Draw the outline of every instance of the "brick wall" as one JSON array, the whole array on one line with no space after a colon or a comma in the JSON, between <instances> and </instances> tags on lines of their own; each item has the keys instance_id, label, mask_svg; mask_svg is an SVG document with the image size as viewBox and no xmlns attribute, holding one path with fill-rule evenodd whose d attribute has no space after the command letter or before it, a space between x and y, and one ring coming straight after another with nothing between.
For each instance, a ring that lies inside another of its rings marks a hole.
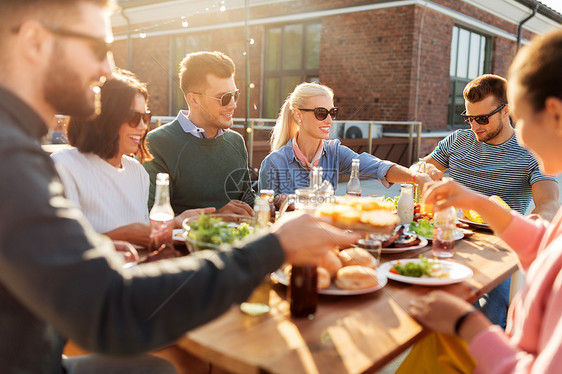
<instances>
[{"instance_id":1,"label":"brick wall","mask_svg":"<svg viewBox=\"0 0 562 374\"><path fill-rule=\"evenodd\" d=\"M319 69L321 81L335 89L336 105L341 108L341 119L358 120L374 119L402 121L415 120L423 121L424 129L446 129L449 88L449 67L451 36L454 20L422 6L411 5L359 13L337 15L322 18L321 56ZM169 115L170 94L170 75L175 77L176 71L170 64L170 37L162 36L143 39L134 39L132 69L144 81L149 83L152 111L158 115ZM244 28L212 31L213 49L222 51L230 55L237 65L236 83L243 93L235 116L244 117L246 104L245 85ZM374 3L366 0L296 0L251 9L251 19ZM259 116L264 26L252 26L250 35L256 42L251 48L251 80L255 85L250 94L251 117ZM434 2L482 21L511 33L517 33L517 27L465 2L456 0L434 0ZM492 40L491 72L504 76L515 53L515 42L495 36ZM239 20L243 20L243 10L233 10L222 14L206 15L190 18L190 24L194 26ZM115 48L115 56L118 66L126 67L126 41L118 41ZM522 37L531 38L531 34L525 31Z\"/></svg>"}]
</instances>

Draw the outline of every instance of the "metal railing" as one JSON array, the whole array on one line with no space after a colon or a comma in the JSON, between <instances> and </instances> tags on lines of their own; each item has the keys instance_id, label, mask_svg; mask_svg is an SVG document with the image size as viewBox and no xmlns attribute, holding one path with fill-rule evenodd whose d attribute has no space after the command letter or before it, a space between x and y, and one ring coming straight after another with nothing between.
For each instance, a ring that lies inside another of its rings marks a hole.
<instances>
[{"instance_id":1,"label":"metal railing","mask_svg":"<svg viewBox=\"0 0 562 374\"><path fill-rule=\"evenodd\" d=\"M368 125L367 139L369 139L368 144L368 152L372 155L373 147L372 137L373 133L373 126L380 125L386 126L407 127L408 132L402 133L397 133L383 132L383 136L403 137L408 136L408 159L411 165L418 160L420 152L422 126L422 122L416 121L334 121L334 124L351 125ZM254 139L256 130L264 130L271 131L275 125L276 119L256 118L250 118L248 128L245 127L245 119L241 118L233 118L234 123L233 128L246 129L248 137L248 149L249 165L253 164ZM175 120L174 116L153 116L152 119L157 126ZM416 154L414 158L414 131L415 133L415 146Z\"/></svg>"}]
</instances>

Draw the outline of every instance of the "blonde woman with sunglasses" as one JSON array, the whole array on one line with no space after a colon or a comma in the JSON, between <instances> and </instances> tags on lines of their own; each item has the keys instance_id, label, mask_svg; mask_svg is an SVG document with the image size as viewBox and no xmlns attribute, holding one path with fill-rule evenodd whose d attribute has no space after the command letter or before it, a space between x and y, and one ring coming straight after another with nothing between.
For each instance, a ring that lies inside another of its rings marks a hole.
<instances>
[{"instance_id":1,"label":"blonde woman with sunglasses","mask_svg":"<svg viewBox=\"0 0 562 374\"><path fill-rule=\"evenodd\" d=\"M140 163L153 158L146 148L145 140L152 113L147 108L148 94L146 87L132 73L121 70L113 75L101 88L101 110L100 115L92 119L71 118L67 130L67 135L70 145L75 146L52 155L64 185L67 198L80 208L95 230L108 236L114 240L121 240L148 247L150 230L147 203L149 191L149 176ZM183 219L200 213L199 209L185 212L175 218L174 225L179 228Z\"/></svg>"},{"instance_id":2,"label":"blonde woman with sunglasses","mask_svg":"<svg viewBox=\"0 0 562 374\"><path fill-rule=\"evenodd\" d=\"M300 83L284 102L271 137L271 153L264 160L261 165L259 179L259 189L273 189L276 195L293 193L296 189L310 186L309 174L313 166L323 167L323 179L331 183L333 187L337 187L339 173L350 174L353 159L360 159L359 175L363 178L378 179L387 188L393 183L415 183L422 186L431 180L428 175L413 171L389 161L379 159L368 153L359 154L341 144L340 139L328 139L331 126L339 113L339 109L333 105L333 91L325 85L314 83Z\"/></svg>"}]
</instances>

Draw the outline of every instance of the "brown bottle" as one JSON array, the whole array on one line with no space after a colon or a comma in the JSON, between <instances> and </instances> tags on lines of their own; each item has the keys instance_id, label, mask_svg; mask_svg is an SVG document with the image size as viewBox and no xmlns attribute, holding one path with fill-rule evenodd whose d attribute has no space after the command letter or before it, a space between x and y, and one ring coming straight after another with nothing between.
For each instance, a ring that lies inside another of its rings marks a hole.
<instances>
[{"instance_id":1,"label":"brown bottle","mask_svg":"<svg viewBox=\"0 0 562 374\"><path fill-rule=\"evenodd\" d=\"M315 316L318 301L317 288L317 267L313 265L300 265L292 267L289 289L290 311L292 317L301 318L307 318L311 319Z\"/></svg>"}]
</instances>

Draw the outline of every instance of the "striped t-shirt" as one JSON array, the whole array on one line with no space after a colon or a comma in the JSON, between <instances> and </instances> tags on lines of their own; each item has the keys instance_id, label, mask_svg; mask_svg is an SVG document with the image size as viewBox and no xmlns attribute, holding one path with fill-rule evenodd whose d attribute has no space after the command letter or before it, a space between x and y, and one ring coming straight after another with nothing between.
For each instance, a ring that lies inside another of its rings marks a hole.
<instances>
[{"instance_id":1,"label":"striped t-shirt","mask_svg":"<svg viewBox=\"0 0 562 374\"><path fill-rule=\"evenodd\" d=\"M515 134L506 142L496 145L478 141L475 135L470 129L458 130L439 142L437 147L429 156L448 169L451 177L455 180L472 189L487 196L498 195L513 209L524 215L532 199L532 185L536 182L542 180L556 180L541 173L539 169L538 163L528 151L517 143Z\"/></svg>"}]
</instances>

